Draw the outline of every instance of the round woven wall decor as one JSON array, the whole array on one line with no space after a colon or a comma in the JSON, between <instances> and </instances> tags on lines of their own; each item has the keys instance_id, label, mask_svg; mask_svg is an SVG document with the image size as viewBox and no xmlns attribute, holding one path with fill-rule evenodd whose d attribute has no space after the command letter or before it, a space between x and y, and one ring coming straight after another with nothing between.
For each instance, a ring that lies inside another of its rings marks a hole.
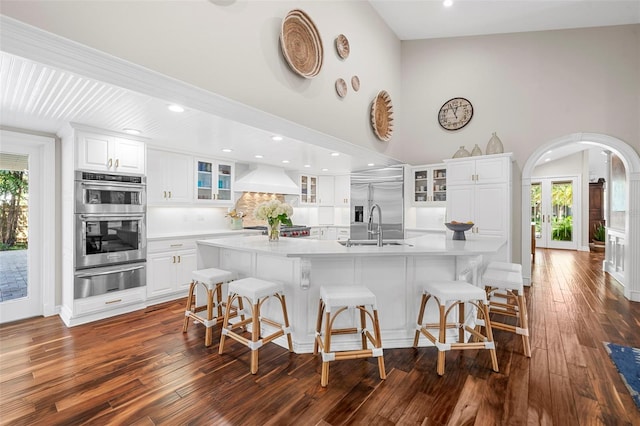
<instances>
[{"instance_id":1,"label":"round woven wall decor","mask_svg":"<svg viewBox=\"0 0 640 426\"><path fill-rule=\"evenodd\" d=\"M390 95L386 91L382 90L377 94L372 103L371 110L371 120L374 133L381 141L390 141L393 131L393 107Z\"/></svg>"},{"instance_id":2,"label":"round woven wall decor","mask_svg":"<svg viewBox=\"0 0 640 426\"><path fill-rule=\"evenodd\" d=\"M280 39L282 51L285 58L292 70L301 76L307 78L313 78L319 73L322 67L323 59L323 48L321 38L315 25L308 15L303 11L299 9L293 9L284 18L282 24Z\"/></svg>"}]
</instances>

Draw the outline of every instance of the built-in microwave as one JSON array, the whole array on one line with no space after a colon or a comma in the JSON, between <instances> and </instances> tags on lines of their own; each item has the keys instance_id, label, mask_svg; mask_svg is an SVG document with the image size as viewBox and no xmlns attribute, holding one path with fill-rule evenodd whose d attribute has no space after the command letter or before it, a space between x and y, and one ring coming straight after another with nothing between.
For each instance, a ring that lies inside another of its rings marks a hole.
<instances>
[{"instance_id":1,"label":"built-in microwave","mask_svg":"<svg viewBox=\"0 0 640 426\"><path fill-rule=\"evenodd\" d=\"M140 214L76 214L76 269L141 261L146 259L146 228L145 213Z\"/></svg>"},{"instance_id":2,"label":"built-in microwave","mask_svg":"<svg viewBox=\"0 0 640 426\"><path fill-rule=\"evenodd\" d=\"M146 211L146 176L134 175L118 175L80 171L76 171L75 180L75 213L142 213Z\"/></svg>"}]
</instances>

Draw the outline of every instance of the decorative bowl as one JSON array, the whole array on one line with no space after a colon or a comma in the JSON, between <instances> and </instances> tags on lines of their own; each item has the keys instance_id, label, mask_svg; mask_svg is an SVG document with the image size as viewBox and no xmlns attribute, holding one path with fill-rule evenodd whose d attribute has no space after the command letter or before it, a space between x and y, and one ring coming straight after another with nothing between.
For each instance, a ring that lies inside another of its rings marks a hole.
<instances>
[{"instance_id":1,"label":"decorative bowl","mask_svg":"<svg viewBox=\"0 0 640 426\"><path fill-rule=\"evenodd\" d=\"M470 229L474 226L474 223L465 223L458 222L454 223L445 223L445 225L448 229L454 231L452 240L466 240L464 232Z\"/></svg>"}]
</instances>

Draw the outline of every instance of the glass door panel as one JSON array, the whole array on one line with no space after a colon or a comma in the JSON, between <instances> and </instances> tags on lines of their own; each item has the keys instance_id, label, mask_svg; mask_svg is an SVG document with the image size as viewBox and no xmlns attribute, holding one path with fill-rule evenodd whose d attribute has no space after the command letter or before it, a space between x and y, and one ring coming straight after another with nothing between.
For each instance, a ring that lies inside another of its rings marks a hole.
<instances>
[{"instance_id":1,"label":"glass door panel","mask_svg":"<svg viewBox=\"0 0 640 426\"><path fill-rule=\"evenodd\" d=\"M535 225L536 246L543 248L577 249L576 237L579 233L574 220L574 209L576 202L574 191L577 186L577 178L548 178L532 181L531 188L531 223Z\"/></svg>"}]
</instances>

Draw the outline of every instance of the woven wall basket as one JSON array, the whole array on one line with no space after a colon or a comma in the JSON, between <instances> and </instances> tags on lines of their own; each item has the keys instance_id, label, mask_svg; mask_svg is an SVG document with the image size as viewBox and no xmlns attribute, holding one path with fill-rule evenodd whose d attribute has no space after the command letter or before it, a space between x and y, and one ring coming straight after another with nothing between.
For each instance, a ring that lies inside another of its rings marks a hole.
<instances>
[{"instance_id":1,"label":"woven wall basket","mask_svg":"<svg viewBox=\"0 0 640 426\"><path fill-rule=\"evenodd\" d=\"M283 19L280 39L282 51L285 58L292 70L301 76L307 78L313 78L320 72L323 62L323 47L320 35L314 23L305 12L299 9L293 9Z\"/></svg>"},{"instance_id":2,"label":"woven wall basket","mask_svg":"<svg viewBox=\"0 0 640 426\"><path fill-rule=\"evenodd\" d=\"M374 133L381 141L390 141L393 131L393 107L390 95L386 91L382 90L377 94L372 103L371 110L371 120Z\"/></svg>"}]
</instances>

